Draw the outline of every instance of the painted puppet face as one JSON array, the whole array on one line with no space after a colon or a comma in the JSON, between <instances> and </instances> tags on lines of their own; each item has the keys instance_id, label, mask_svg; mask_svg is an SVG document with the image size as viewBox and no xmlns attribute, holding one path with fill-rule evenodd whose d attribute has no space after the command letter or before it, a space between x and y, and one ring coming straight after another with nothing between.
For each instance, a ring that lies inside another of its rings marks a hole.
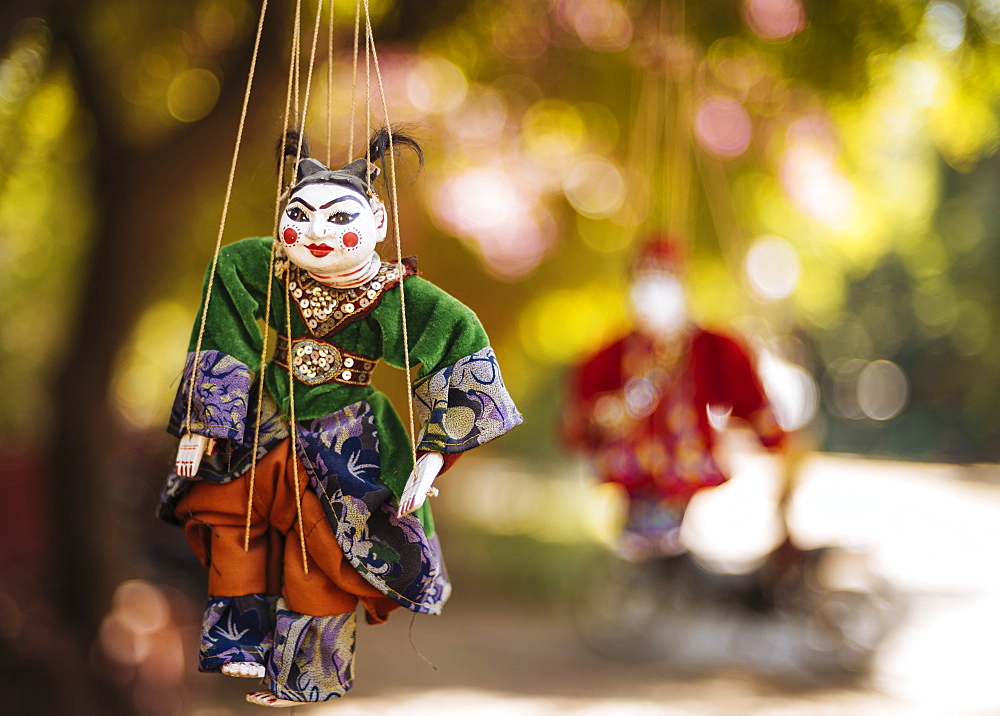
<instances>
[{"instance_id":1,"label":"painted puppet face","mask_svg":"<svg viewBox=\"0 0 1000 716\"><path fill-rule=\"evenodd\" d=\"M376 244L386 237L386 214L384 206L375 198L370 202L367 197L353 189L339 184L316 183L306 185L293 193L285 206L279 227L279 236L290 262L322 278L336 278L362 271L369 266L375 251Z\"/></svg>"},{"instance_id":2,"label":"painted puppet face","mask_svg":"<svg viewBox=\"0 0 1000 716\"><path fill-rule=\"evenodd\" d=\"M684 287L679 277L671 273L649 272L638 275L630 288L629 295L630 301L636 321L640 330L650 335L663 338L671 336L683 329L687 321L686 298Z\"/></svg>"}]
</instances>

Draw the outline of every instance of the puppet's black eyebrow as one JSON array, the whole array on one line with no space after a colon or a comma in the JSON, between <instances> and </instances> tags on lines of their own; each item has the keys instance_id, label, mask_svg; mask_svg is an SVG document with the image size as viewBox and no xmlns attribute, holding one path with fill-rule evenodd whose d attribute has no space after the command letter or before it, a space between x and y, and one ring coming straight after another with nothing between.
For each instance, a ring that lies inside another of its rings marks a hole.
<instances>
[{"instance_id":1,"label":"puppet's black eyebrow","mask_svg":"<svg viewBox=\"0 0 1000 716\"><path fill-rule=\"evenodd\" d=\"M345 195L329 202L321 206L320 209L325 209L339 202L347 200L352 200L364 206L364 204L358 197L351 195Z\"/></svg>"},{"instance_id":2,"label":"puppet's black eyebrow","mask_svg":"<svg viewBox=\"0 0 1000 716\"><path fill-rule=\"evenodd\" d=\"M302 204L306 208L310 211L314 212L315 210L314 208L302 199L298 197L293 197L289 202L289 207L293 202L298 202Z\"/></svg>"}]
</instances>

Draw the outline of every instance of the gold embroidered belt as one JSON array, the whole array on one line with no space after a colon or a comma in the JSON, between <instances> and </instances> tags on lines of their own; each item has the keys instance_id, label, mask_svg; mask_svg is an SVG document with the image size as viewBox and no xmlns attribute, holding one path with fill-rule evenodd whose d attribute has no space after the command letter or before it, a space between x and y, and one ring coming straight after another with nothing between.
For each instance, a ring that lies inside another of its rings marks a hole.
<instances>
[{"instance_id":1,"label":"gold embroidered belt","mask_svg":"<svg viewBox=\"0 0 1000 716\"><path fill-rule=\"evenodd\" d=\"M292 356L292 374L301 382L308 385L318 385L332 383L359 386L370 386L372 374L377 362L364 356L350 352L332 343L313 337L299 337L292 340L291 350ZM274 362L284 368L288 368L289 341L286 335L278 334Z\"/></svg>"}]
</instances>

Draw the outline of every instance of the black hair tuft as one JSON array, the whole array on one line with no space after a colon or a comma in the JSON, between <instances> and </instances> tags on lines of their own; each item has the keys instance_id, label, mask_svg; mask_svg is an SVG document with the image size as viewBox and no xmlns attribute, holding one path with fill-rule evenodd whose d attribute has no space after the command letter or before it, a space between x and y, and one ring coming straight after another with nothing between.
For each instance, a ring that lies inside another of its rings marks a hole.
<instances>
[{"instance_id":1,"label":"black hair tuft","mask_svg":"<svg viewBox=\"0 0 1000 716\"><path fill-rule=\"evenodd\" d=\"M383 127L378 129L372 134L369 145L369 156L371 162L380 162L386 167L386 158L390 151L390 132L388 128ZM418 142L409 132L408 126L400 130L394 130L391 134L391 149L395 152L404 147L411 150L417 156L420 167L424 165L424 154Z\"/></svg>"},{"instance_id":2,"label":"black hair tuft","mask_svg":"<svg viewBox=\"0 0 1000 716\"><path fill-rule=\"evenodd\" d=\"M276 148L279 175L282 173L288 160L304 159L309 157L309 146L305 136L300 130L287 130L284 136L278 140Z\"/></svg>"}]
</instances>

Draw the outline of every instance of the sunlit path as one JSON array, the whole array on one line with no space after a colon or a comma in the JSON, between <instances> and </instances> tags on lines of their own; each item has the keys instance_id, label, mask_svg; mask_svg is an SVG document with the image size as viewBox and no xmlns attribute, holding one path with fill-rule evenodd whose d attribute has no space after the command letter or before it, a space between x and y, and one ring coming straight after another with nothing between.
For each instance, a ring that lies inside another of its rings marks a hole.
<instances>
[{"instance_id":1,"label":"sunlit path","mask_svg":"<svg viewBox=\"0 0 1000 716\"><path fill-rule=\"evenodd\" d=\"M338 714L363 714L398 708L413 714L433 713L706 714L729 713L806 714L984 714L1000 712L1000 695L992 685L990 649L1000 635L995 615L1000 607L1000 578L989 568L1000 545L995 526L1000 518L1000 486L990 483L990 468L965 468L821 456L806 463L792 524L802 541L846 545L869 552L874 568L891 582L900 600L900 624L884 645L867 684L804 690L776 681L762 681L729 668L723 673L686 680L650 664L630 665L605 662L584 650L559 606L542 609L468 593L461 583L453 604L440 619L418 619L413 628L415 646L439 668L433 672L408 645L409 619L362 631L358 641L363 658L354 692L335 707ZM735 481L698 505L690 532L700 548L723 559L728 543L734 559L746 545L727 530L749 527L738 518L740 505L766 503L770 488L768 458L746 457L734 460ZM315 709L317 713L333 713L334 705Z\"/></svg>"}]
</instances>

